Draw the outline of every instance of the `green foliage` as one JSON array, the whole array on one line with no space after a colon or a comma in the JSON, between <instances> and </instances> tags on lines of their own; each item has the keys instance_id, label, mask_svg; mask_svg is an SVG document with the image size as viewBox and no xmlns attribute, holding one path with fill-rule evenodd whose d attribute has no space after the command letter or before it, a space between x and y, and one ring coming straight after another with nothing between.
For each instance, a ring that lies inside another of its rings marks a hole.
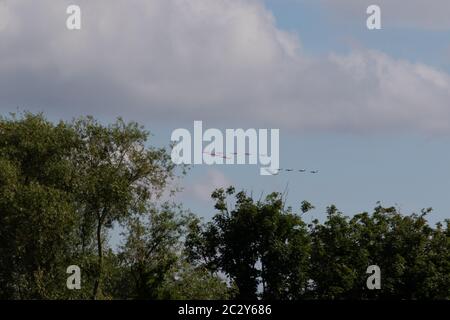
<instances>
[{"instance_id":1,"label":"green foliage","mask_svg":"<svg viewBox=\"0 0 450 320\"><path fill-rule=\"evenodd\" d=\"M103 277L103 255L104 245L102 236L105 228L111 228L115 222L121 223L132 216L144 213L147 209L151 200L159 197L166 186L167 181L173 177L174 166L166 150L153 148L145 146L149 133L136 123L126 123L120 118L112 125L104 126L91 117L78 119L71 127L80 141L79 146L71 155L71 159L76 166L78 178L77 183L76 197L80 213L83 218L81 235L85 246L89 240L95 239L98 259L97 275L92 294L93 298L101 297L101 285Z\"/></svg>"},{"instance_id":2,"label":"green foliage","mask_svg":"<svg viewBox=\"0 0 450 320\"><path fill-rule=\"evenodd\" d=\"M127 226L126 242L122 247L119 255L121 263L123 269L127 271L124 282L129 283L130 292L125 293L125 297L140 299L155 299L158 295L158 291L165 279L166 275L174 266L177 263L180 239L183 233L184 218L179 215L170 206L166 205L160 210L152 210L146 219L136 218L130 220Z\"/></svg>"},{"instance_id":3,"label":"green foliage","mask_svg":"<svg viewBox=\"0 0 450 320\"><path fill-rule=\"evenodd\" d=\"M316 219L311 227L312 252L311 255L311 271L312 289L308 294L314 298L329 299L334 299L349 296L352 290L355 286L359 275L365 276L365 269L368 265L366 262L367 254L360 251L356 245L357 241L354 236L352 227L347 218L333 206L327 209L327 219L324 224L320 224Z\"/></svg>"},{"instance_id":4,"label":"green foliage","mask_svg":"<svg viewBox=\"0 0 450 320\"><path fill-rule=\"evenodd\" d=\"M228 289L225 283L219 278L199 268L194 268L185 262L183 254L183 247L182 238L186 236L187 226L191 224L192 215L183 213L179 207L165 203L160 209L153 208L147 216L131 219L127 224L126 239L117 256L119 263L119 267L122 272L115 285L115 297L126 299L222 299L227 297Z\"/></svg>"},{"instance_id":5,"label":"green foliage","mask_svg":"<svg viewBox=\"0 0 450 320\"><path fill-rule=\"evenodd\" d=\"M76 136L65 123L51 124L40 115L25 114L20 120L13 116L11 120L0 118L0 263L0 297L21 299L42 298L56 298L64 296L64 289L60 284L66 278L64 266L69 266L76 246L75 230L79 222L73 202L73 187L71 183L76 173L73 165L68 159L71 149L77 146Z\"/></svg>"},{"instance_id":6,"label":"green foliage","mask_svg":"<svg viewBox=\"0 0 450 320\"><path fill-rule=\"evenodd\" d=\"M314 208L307 202L302 202L300 215L293 214L290 208L285 209L280 193L270 194L263 202L255 201L242 192L236 193L235 208L230 210L226 198L235 193L234 188L216 190L213 194L218 212L210 223L202 224L199 220L192 222L186 242L190 261L213 272L224 272L238 287L237 298L252 299L259 297L266 299L450 299L450 234L449 229L450 221L446 220L446 227L439 223L434 229L428 225L425 217L432 209L423 210L421 214L402 215L394 208L375 207L373 214L362 213L350 218L344 215L334 206L328 207L326 220L322 223L316 220L306 228L300 216ZM371 265L378 265L382 272L382 285L380 290L368 290L366 283L368 277L367 268Z\"/></svg>"},{"instance_id":7,"label":"green foliage","mask_svg":"<svg viewBox=\"0 0 450 320\"><path fill-rule=\"evenodd\" d=\"M131 217L146 212L152 200L157 199L173 176L174 167L165 149L157 149L145 146L149 134L135 123L126 124L120 119L110 126L103 126L91 117L82 118L70 123L53 124L40 115L26 113L20 117L0 118L0 125L0 278L0 296L7 298L34 298L87 297L86 288L92 288L92 298L102 297L101 288L106 231L116 222L122 222ZM82 291L69 292L65 287L66 267L77 263L83 270L85 284Z\"/></svg>"},{"instance_id":8,"label":"green foliage","mask_svg":"<svg viewBox=\"0 0 450 320\"><path fill-rule=\"evenodd\" d=\"M206 269L202 267L195 267L184 260L180 259L178 264L170 271L158 291L157 299L182 300L224 300L232 298L235 294L236 288L229 288L222 278L211 273Z\"/></svg>"},{"instance_id":9,"label":"green foliage","mask_svg":"<svg viewBox=\"0 0 450 320\"><path fill-rule=\"evenodd\" d=\"M208 268L213 272L224 272L236 285L239 291L237 298L246 299L254 299L258 297L258 286L263 286L261 296L266 299L291 299L297 296L305 290L307 283L307 261L310 248L306 227L298 215L293 214L290 208L284 208L284 204L280 194L276 193L271 194L263 201L255 202L243 192L236 193L236 207L229 211L226 202L226 197L234 194L234 188L228 190L218 189L213 194L219 213L214 216L212 222L202 226L198 225L191 225L191 231L187 239L188 254L191 260Z\"/></svg>"},{"instance_id":10,"label":"green foliage","mask_svg":"<svg viewBox=\"0 0 450 320\"><path fill-rule=\"evenodd\" d=\"M126 123L120 119L110 125L102 125L90 116L70 122L51 123L40 114L25 114L0 118L0 299L257 299L450 299L450 219L431 227L425 219L432 209L423 210L420 214L403 215L396 208L377 206L372 213L363 212L348 218L334 206L328 207L326 219L306 225L301 218L314 208L309 202L301 201L298 214L287 207L281 193L272 193L262 200L255 200L244 192L236 192L234 188L216 190L212 195L217 210L212 220L206 223L191 213L184 212L180 206L160 202L161 193L167 192L176 170L166 150L148 147L148 133L136 123ZM79 265L82 271L81 290L67 290L66 285L68 265ZM371 264L381 267L381 290L368 290L366 270ZM124 242L117 248L110 247L109 232L115 226L122 226Z\"/></svg>"}]
</instances>

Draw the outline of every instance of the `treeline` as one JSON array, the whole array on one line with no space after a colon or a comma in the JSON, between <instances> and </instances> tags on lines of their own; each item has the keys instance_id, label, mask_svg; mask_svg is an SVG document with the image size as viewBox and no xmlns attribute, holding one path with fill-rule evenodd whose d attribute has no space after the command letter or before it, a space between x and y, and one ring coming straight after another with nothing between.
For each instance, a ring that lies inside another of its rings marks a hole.
<instances>
[{"instance_id":1,"label":"treeline","mask_svg":"<svg viewBox=\"0 0 450 320\"><path fill-rule=\"evenodd\" d=\"M0 299L325 299L450 299L450 220L430 227L426 219L429 209L405 217L394 208L377 207L370 213L361 213L349 218L330 205L325 221L306 224L302 218L314 207L304 200L297 210L287 207L281 193L273 193L258 201L244 192L237 192L232 188L216 190L212 195L215 202L215 216L207 223L171 201L163 201L161 196L170 192L171 180L185 173L186 168L173 166L167 149L149 147L149 133L136 123L126 123L120 119L109 125L104 125L89 116L68 122L51 123L41 114L26 114L0 118ZM81 268L81 289L68 290L66 268L75 264ZM378 265L381 270L381 290L369 290L366 285L369 265ZM121 244L117 247L111 245L111 231L120 226L123 231Z\"/></svg>"}]
</instances>

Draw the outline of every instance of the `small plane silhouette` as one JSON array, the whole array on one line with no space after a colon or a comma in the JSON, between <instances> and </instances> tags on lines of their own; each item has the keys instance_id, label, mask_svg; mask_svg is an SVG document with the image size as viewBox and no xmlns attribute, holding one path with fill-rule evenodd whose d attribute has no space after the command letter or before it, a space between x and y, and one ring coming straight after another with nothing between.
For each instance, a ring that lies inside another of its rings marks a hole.
<instances>
[{"instance_id":1,"label":"small plane silhouette","mask_svg":"<svg viewBox=\"0 0 450 320\"><path fill-rule=\"evenodd\" d=\"M231 159L227 157L221 153L211 152L212 153L206 152L202 152L205 154L215 157L222 157L224 159Z\"/></svg>"},{"instance_id":2,"label":"small plane silhouette","mask_svg":"<svg viewBox=\"0 0 450 320\"><path fill-rule=\"evenodd\" d=\"M278 173L273 175L277 175L283 171L286 172L294 172L292 171L298 172L303 172L301 173L309 172L307 173L315 174L319 173L319 170L313 170L309 171L305 169L299 169L299 170L288 168L280 168L276 169L277 172Z\"/></svg>"},{"instance_id":3,"label":"small plane silhouette","mask_svg":"<svg viewBox=\"0 0 450 320\"><path fill-rule=\"evenodd\" d=\"M242 154L240 154L236 152L233 152L228 154L235 155L243 155L248 156L252 155L251 153L247 152L246 152ZM265 154L259 154L259 156L268 156Z\"/></svg>"}]
</instances>

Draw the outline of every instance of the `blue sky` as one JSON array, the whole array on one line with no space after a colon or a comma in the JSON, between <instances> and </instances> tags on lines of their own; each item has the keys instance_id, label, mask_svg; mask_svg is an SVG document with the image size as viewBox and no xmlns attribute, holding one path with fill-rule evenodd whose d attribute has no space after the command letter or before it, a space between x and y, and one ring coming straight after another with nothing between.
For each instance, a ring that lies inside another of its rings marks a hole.
<instances>
[{"instance_id":1,"label":"blue sky","mask_svg":"<svg viewBox=\"0 0 450 320\"><path fill-rule=\"evenodd\" d=\"M351 215L358 212L371 210L379 200L384 205L394 205L404 213L419 212L421 208L433 207L435 211L429 215L430 221L435 222L450 218L450 204L447 200L450 187L450 136L427 136L412 134L385 135L317 134L298 135L287 132L282 135L281 168L320 168L320 175L286 174L270 178L258 176L257 169L250 166L223 168L196 167L190 172L194 181L197 175L204 175L204 170L221 170L231 182L256 195L274 190L283 191L288 190L289 204L296 208L302 199L310 200L317 208L305 219L323 218L326 205L335 204L345 213ZM319 55L326 55L332 52L347 52L353 44L385 52L394 57L427 64L450 72L450 30L424 30L420 28L409 28L393 27L370 33L365 26L366 16L362 14L352 21L340 21L315 1L267 0L264 2L276 18L276 24L281 28L297 33L300 37L306 51ZM191 207L204 212L207 217L213 212L208 207L192 201ZM184 201L191 202L188 196Z\"/></svg>"},{"instance_id":2,"label":"blue sky","mask_svg":"<svg viewBox=\"0 0 450 320\"><path fill-rule=\"evenodd\" d=\"M281 141L280 157L281 167L320 169L318 175L284 174L272 177L260 177L258 166L194 166L182 183L185 189L177 198L193 211L207 218L215 212L207 195L214 187L232 184L255 194L288 190L288 202L295 208L304 200L310 200L317 208L306 219L323 218L326 205L335 204L347 215L370 210L380 201L384 205L397 205L405 214L433 206L429 221L436 222L450 217L450 206L447 195L450 185L450 41L450 20L444 13L450 11L450 2L445 0L419 1L379 1L382 11L382 30L369 31L365 26L367 1L345 0L232 0L132 0L106 4L105 0L91 1L62 1L55 5L53 1L0 0L0 82L0 114L21 109L44 112L53 119L92 114L107 122L119 116L142 123L154 134L153 144L168 145L172 130L179 128L192 129L194 120L203 120L206 127L231 128L279 128ZM73 33L65 29L65 8L70 3L80 4L84 28Z\"/></svg>"},{"instance_id":3,"label":"blue sky","mask_svg":"<svg viewBox=\"0 0 450 320\"><path fill-rule=\"evenodd\" d=\"M389 11L382 11L383 29L375 32L369 32L365 25L367 15L362 14L355 16L351 19L339 18L318 1L298 0L265 0L264 2L277 19L277 25L281 28L294 31L299 34L306 50L318 54L327 54L331 51L338 52L345 52L349 50L349 46L358 45L388 53L392 56L418 62L423 62L438 67L450 70L450 29L433 30L416 27L404 27L393 24L396 15L389 15ZM396 1L400 4L405 4L409 1Z\"/></svg>"},{"instance_id":4,"label":"blue sky","mask_svg":"<svg viewBox=\"0 0 450 320\"><path fill-rule=\"evenodd\" d=\"M216 167L202 166L193 168L187 181L194 181L204 174L204 170L220 170L234 184L257 195L274 190L283 191L288 190L289 204L296 208L301 200L306 199L312 202L317 208L305 219L323 218L326 205L335 204L346 214L351 215L358 212L371 210L379 200L384 205L394 205L405 213L419 212L421 208L433 207L435 211L429 215L430 221L437 222L450 217L450 204L447 200L450 187L450 137L422 135L413 133L356 135L352 134L312 134L300 135L282 131L281 160L281 167L304 168L319 168L320 175L285 174L277 177L262 177L257 175L257 169L250 166L238 167ZM394 57L428 64L444 70L450 70L450 30L429 30L395 27L370 33L365 27L365 15L361 14L359 18L352 21L340 21L314 1L265 0L266 4L273 14L279 27L299 34L305 50L318 55L326 55L332 52L347 52L353 44L385 52ZM205 205L186 197L182 200L189 202L191 207L203 212L208 217L213 212Z\"/></svg>"}]
</instances>

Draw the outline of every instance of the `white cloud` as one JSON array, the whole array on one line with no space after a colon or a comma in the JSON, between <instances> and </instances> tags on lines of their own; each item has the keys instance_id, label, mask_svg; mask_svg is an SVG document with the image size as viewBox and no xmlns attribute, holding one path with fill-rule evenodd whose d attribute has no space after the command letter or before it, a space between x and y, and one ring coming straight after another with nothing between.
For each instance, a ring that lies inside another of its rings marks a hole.
<instances>
[{"instance_id":1,"label":"white cloud","mask_svg":"<svg viewBox=\"0 0 450 320\"><path fill-rule=\"evenodd\" d=\"M216 169L208 169L206 176L204 176L190 184L185 186L183 193L186 196L192 197L203 202L211 201L211 195L214 190L218 188L226 188L232 185L232 182L220 171Z\"/></svg>"},{"instance_id":2,"label":"white cloud","mask_svg":"<svg viewBox=\"0 0 450 320\"><path fill-rule=\"evenodd\" d=\"M263 126L296 130L337 131L358 131L410 130L430 132L450 132L450 79L448 74L429 66L394 59L380 52L361 49L346 55L330 54L327 58L306 55L297 36L277 28L273 16L258 0L178 0L76 1L82 8L83 30L71 32L65 29L65 8L70 2L6 0L6 6L10 20L0 31L0 110L9 110L17 106L28 109L38 108L51 112L72 115L91 113L98 115L123 115L144 122L148 120L169 121L174 118L208 120L222 123L230 128L240 125L247 127Z\"/></svg>"},{"instance_id":3,"label":"white cloud","mask_svg":"<svg viewBox=\"0 0 450 320\"><path fill-rule=\"evenodd\" d=\"M0 1L0 33L3 29L7 28L6 27L10 22L10 13L8 9L8 8L4 2Z\"/></svg>"}]
</instances>

